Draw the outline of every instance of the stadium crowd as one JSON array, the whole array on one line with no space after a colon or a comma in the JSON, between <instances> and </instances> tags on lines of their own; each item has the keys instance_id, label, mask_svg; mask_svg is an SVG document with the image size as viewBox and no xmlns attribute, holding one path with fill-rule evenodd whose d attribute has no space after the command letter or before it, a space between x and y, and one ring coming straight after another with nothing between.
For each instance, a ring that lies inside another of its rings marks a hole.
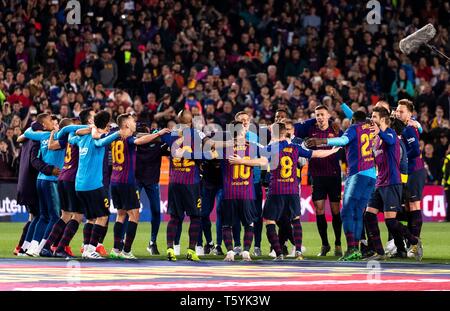
<instances>
[{"instance_id":1,"label":"stadium crowd","mask_svg":"<svg viewBox=\"0 0 450 311\"><path fill-rule=\"evenodd\" d=\"M436 25L437 33L432 43L445 54L450 52L449 32L450 6L447 1L381 1L381 25L368 25L365 21L367 10L362 1L272 1L208 1L204 0L184 1L81 1L81 25L68 25L65 15L66 1L50 1L40 0L24 1L2 0L0 4L0 179L14 178L18 175L20 145L16 140L31 124L39 113L48 112L60 118L77 117L83 108L93 108L95 112L106 110L115 118L125 112L134 113L139 123L154 129L175 126L178 111L189 108L193 115L203 118L203 124L214 123L224 126L232 121L236 112L245 111L251 115L256 125L271 125L278 109L286 110L295 123L314 116L314 108L321 104L328 107L336 124L345 131L350 124L340 107L343 101L355 111L360 110L370 113L378 100L385 99L394 107L399 99L412 99L415 106L415 118L422 124L421 147L427 171L427 184L446 184L448 180L442 180L444 160L448 152L449 140L450 83L448 66L438 57L424 48L407 57L398 50L398 41L428 23Z\"/></svg>"}]
</instances>

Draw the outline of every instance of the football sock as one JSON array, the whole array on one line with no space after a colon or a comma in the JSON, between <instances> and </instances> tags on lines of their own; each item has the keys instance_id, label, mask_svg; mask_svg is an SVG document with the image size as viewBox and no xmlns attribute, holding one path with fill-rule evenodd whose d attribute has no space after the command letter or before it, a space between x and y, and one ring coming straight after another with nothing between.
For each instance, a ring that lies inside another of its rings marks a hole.
<instances>
[{"instance_id":1,"label":"football sock","mask_svg":"<svg viewBox=\"0 0 450 311\"><path fill-rule=\"evenodd\" d=\"M316 222L319 233L320 236L322 241L322 245L327 246L329 245L327 233L327 223L325 215L316 215Z\"/></svg>"},{"instance_id":2,"label":"football sock","mask_svg":"<svg viewBox=\"0 0 450 311\"><path fill-rule=\"evenodd\" d=\"M73 219L66 224L66 226L64 232L60 241L58 245L58 247L57 251L65 250L63 249L70 244L70 242L77 231L79 227L79 222Z\"/></svg>"},{"instance_id":3,"label":"football sock","mask_svg":"<svg viewBox=\"0 0 450 311\"><path fill-rule=\"evenodd\" d=\"M173 248L174 242L175 236L176 238L178 228L180 221L177 217L173 216L171 216L167 226L167 247L169 248Z\"/></svg>"},{"instance_id":4,"label":"football sock","mask_svg":"<svg viewBox=\"0 0 450 311\"><path fill-rule=\"evenodd\" d=\"M411 234L417 237L420 237L422 225L422 211L420 210L413 210L415 211L410 211L408 217L408 227Z\"/></svg>"},{"instance_id":5,"label":"football sock","mask_svg":"<svg viewBox=\"0 0 450 311\"><path fill-rule=\"evenodd\" d=\"M342 222L340 213L336 214L333 214L332 217L332 224L335 236L335 244L336 246L340 246L341 244L341 238L342 226Z\"/></svg>"},{"instance_id":6,"label":"football sock","mask_svg":"<svg viewBox=\"0 0 450 311\"><path fill-rule=\"evenodd\" d=\"M138 223L130 221L129 220L127 228L125 241L124 248L123 247L124 252L129 253L131 250L132 245L135 238L137 229Z\"/></svg>"},{"instance_id":7,"label":"football sock","mask_svg":"<svg viewBox=\"0 0 450 311\"><path fill-rule=\"evenodd\" d=\"M247 226L245 227L244 228L244 251L248 251L250 250L253 239L254 233L254 227L252 226Z\"/></svg>"},{"instance_id":8,"label":"football sock","mask_svg":"<svg viewBox=\"0 0 450 311\"><path fill-rule=\"evenodd\" d=\"M123 248L122 232L123 228L123 223L119 222L115 222L113 230L114 234L114 249L121 251Z\"/></svg>"},{"instance_id":9,"label":"football sock","mask_svg":"<svg viewBox=\"0 0 450 311\"><path fill-rule=\"evenodd\" d=\"M194 250L198 240L199 235L201 228L201 218L192 216L190 218L190 224L188 232L189 234L189 249Z\"/></svg>"},{"instance_id":10,"label":"football sock","mask_svg":"<svg viewBox=\"0 0 450 311\"><path fill-rule=\"evenodd\" d=\"M229 226L224 226L223 225L222 230L223 241L227 250L227 251L231 251L233 249L233 245L232 238L233 240L232 232L232 228Z\"/></svg>"},{"instance_id":11,"label":"football sock","mask_svg":"<svg viewBox=\"0 0 450 311\"><path fill-rule=\"evenodd\" d=\"M55 244L57 245L56 242L57 239L59 241L61 236L64 231L66 224L60 217L56 223L55 223L49 236L44 247L44 248L49 250L52 245Z\"/></svg>"},{"instance_id":12,"label":"football sock","mask_svg":"<svg viewBox=\"0 0 450 311\"><path fill-rule=\"evenodd\" d=\"M106 229L106 227L96 224L93 227L91 237L89 244L95 247L97 247L98 243L99 243L99 239L103 236Z\"/></svg>"},{"instance_id":13,"label":"football sock","mask_svg":"<svg viewBox=\"0 0 450 311\"><path fill-rule=\"evenodd\" d=\"M24 243L25 239L26 236L31 223L31 221L28 221L24 226L22 232L19 242L18 246L21 247L22 247L23 243Z\"/></svg>"},{"instance_id":14,"label":"football sock","mask_svg":"<svg viewBox=\"0 0 450 311\"><path fill-rule=\"evenodd\" d=\"M292 221L292 226L293 230L292 230L295 242L296 250L297 251L301 252L302 242L302 227L300 219L296 219Z\"/></svg>"},{"instance_id":15,"label":"football sock","mask_svg":"<svg viewBox=\"0 0 450 311\"><path fill-rule=\"evenodd\" d=\"M83 243L84 245L88 245L90 241L94 224L86 222L83 229Z\"/></svg>"},{"instance_id":16,"label":"football sock","mask_svg":"<svg viewBox=\"0 0 450 311\"><path fill-rule=\"evenodd\" d=\"M282 254L282 252L278 235L277 234L275 224L267 224L266 227L267 237L272 247L276 253L277 257L278 256Z\"/></svg>"},{"instance_id":17,"label":"football sock","mask_svg":"<svg viewBox=\"0 0 450 311\"><path fill-rule=\"evenodd\" d=\"M379 229L377 215L367 212L365 214L365 220L367 233L370 240L375 251L380 255L384 255L384 250L381 242Z\"/></svg>"}]
</instances>

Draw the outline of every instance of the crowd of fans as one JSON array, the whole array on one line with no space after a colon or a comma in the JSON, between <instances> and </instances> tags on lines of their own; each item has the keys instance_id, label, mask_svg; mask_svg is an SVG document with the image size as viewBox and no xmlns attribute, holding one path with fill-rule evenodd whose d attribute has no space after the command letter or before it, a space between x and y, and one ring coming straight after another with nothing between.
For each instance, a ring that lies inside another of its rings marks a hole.
<instances>
[{"instance_id":1,"label":"crowd of fans","mask_svg":"<svg viewBox=\"0 0 450 311\"><path fill-rule=\"evenodd\" d=\"M414 100L417 120L422 124L421 144L428 171L428 183L440 183L442 172L441 166L449 145L449 129L450 91L449 68L443 60L425 48L407 56L399 52L398 41L428 23L436 25L437 33L431 43L447 55L450 51L449 31L450 7L448 1L381 1L381 25L366 24L366 1L336 0L307 1L205 0L81 1L81 25L71 25L66 22L65 9L67 1L32 0L28 1L0 0L0 178L10 178L16 176L20 146L16 140L40 112L50 112L60 118L77 117L83 108L91 107L96 111L107 109L114 117L125 112L134 112L139 122L153 128L175 125L177 112L187 107L206 123L215 123L223 126L232 120L236 112L244 110L250 113L256 125L271 124L277 109L286 109L295 122L314 117L314 108L321 103L329 107L335 121L345 130L349 125L340 108L340 102L345 102L354 110L363 110L370 113L377 100L387 99L394 108L399 99L406 98Z\"/></svg>"}]
</instances>

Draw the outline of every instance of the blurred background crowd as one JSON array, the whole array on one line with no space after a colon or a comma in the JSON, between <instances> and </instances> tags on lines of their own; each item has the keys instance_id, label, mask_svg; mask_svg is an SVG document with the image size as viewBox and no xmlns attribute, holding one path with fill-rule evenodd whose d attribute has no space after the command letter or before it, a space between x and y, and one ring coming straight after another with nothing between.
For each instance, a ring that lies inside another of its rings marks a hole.
<instances>
[{"instance_id":1,"label":"blurred background crowd","mask_svg":"<svg viewBox=\"0 0 450 311\"><path fill-rule=\"evenodd\" d=\"M427 183L441 184L443 162L449 145L450 82L448 65L424 47L408 57L399 51L398 41L428 23L435 24L437 34L431 43L448 55L450 51L449 30L450 6L448 1L440 0L411 1L393 0L381 1L381 25L369 25L366 21L366 1L336 0L301 1L249 0L145 0L141 1L115 0L95 0L81 1L81 24L69 25L66 21L66 1L31 0L27 1L0 0L0 178L13 178L17 175L20 146L15 140L41 112L49 112L61 118L76 117L83 108L91 107L96 111L107 109L114 117L125 112L135 113L139 123L155 128L175 125L177 112L187 107L206 124L215 123L223 126L233 120L235 113L244 110L253 116L253 121L257 126L272 124L276 110L285 109L296 123L314 117L314 108L321 103L328 106L335 122L345 131L351 121L345 118L339 104L344 101L354 110L363 110L370 113L377 100L386 99L393 108L399 99L408 98L414 101L416 118L422 125L421 145L428 172Z\"/></svg>"}]
</instances>

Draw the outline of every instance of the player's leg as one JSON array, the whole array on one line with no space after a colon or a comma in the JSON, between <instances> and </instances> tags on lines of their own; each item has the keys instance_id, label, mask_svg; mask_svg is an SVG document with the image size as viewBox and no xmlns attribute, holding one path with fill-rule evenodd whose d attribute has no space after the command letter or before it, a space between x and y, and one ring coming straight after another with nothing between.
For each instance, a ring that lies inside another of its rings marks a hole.
<instances>
[{"instance_id":1,"label":"player's leg","mask_svg":"<svg viewBox=\"0 0 450 311\"><path fill-rule=\"evenodd\" d=\"M347 250L345 253L344 257L339 258L339 260L345 260L347 256L354 252L357 247L357 243L356 241L354 229L355 225L354 224L356 209L357 200L352 198L349 189L348 183L350 176L345 183L345 190L343 200L343 204L341 212L341 215L345 237L347 242Z\"/></svg>"},{"instance_id":2,"label":"player's leg","mask_svg":"<svg viewBox=\"0 0 450 311\"><path fill-rule=\"evenodd\" d=\"M260 183L258 183L254 185L255 189L255 204L257 215L257 219L254 224L254 236L255 240L254 247L254 251L253 255L256 256L262 256L261 247L262 230L263 224L263 219L262 212L263 214L262 203L262 187Z\"/></svg>"},{"instance_id":3,"label":"player's leg","mask_svg":"<svg viewBox=\"0 0 450 311\"><path fill-rule=\"evenodd\" d=\"M341 239L342 227L342 223L340 210L341 192L342 192L341 179L340 177L330 177L328 181L328 195L330 203L331 210L332 216L332 223L333 229L335 236L335 250L334 255L340 257L342 256Z\"/></svg>"},{"instance_id":4,"label":"player's leg","mask_svg":"<svg viewBox=\"0 0 450 311\"><path fill-rule=\"evenodd\" d=\"M364 215L364 220L367 234L373 246L375 253L371 256L366 259L370 260L377 260L384 259L384 249L381 241L377 215L380 210L383 210L383 201L379 189L381 188L376 188L372 194L370 199L368 203L368 206Z\"/></svg>"},{"instance_id":5,"label":"player's leg","mask_svg":"<svg viewBox=\"0 0 450 311\"><path fill-rule=\"evenodd\" d=\"M83 214L81 213L73 213L72 219L67 223L61 239L59 243L55 252L55 257L59 257L68 258L73 257L73 254L69 253L67 250L67 248L76 233L83 218Z\"/></svg>"},{"instance_id":6,"label":"player's leg","mask_svg":"<svg viewBox=\"0 0 450 311\"><path fill-rule=\"evenodd\" d=\"M202 219L201 221L202 210L202 206L200 186L199 184L195 185L184 185L185 197L184 195L183 203L186 214L190 217L190 224L188 232L189 236L189 246L187 252L187 259L193 261L198 261L200 260L195 250L201 231Z\"/></svg>"},{"instance_id":7,"label":"player's leg","mask_svg":"<svg viewBox=\"0 0 450 311\"><path fill-rule=\"evenodd\" d=\"M59 195L57 187L57 182L52 181L48 181L46 184L49 189L51 199L48 203L49 219L44 236L40 243L39 250L42 250L48 239L52 230L54 225L60 220L60 202ZM63 228L65 227L64 221L60 221L58 225ZM63 230L58 230L59 235Z\"/></svg>"},{"instance_id":8,"label":"player's leg","mask_svg":"<svg viewBox=\"0 0 450 311\"><path fill-rule=\"evenodd\" d=\"M245 261L251 261L250 253L250 249L254 238L254 223L257 218L258 220L259 215L257 209L255 205L255 200L239 200L238 214L241 222L244 227L244 249L242 253L242 259Z\"/></svg>"},{"instance_id":9,"label":"player's leg","mask_svg":"<svg viewBox=\"0 0 450 311\"><path fill-rule=\"evenodd\" d=\"M176 238L177 231L179 231L180 221L184 215L184 211L180 201L181 199L178 194L179 185L175 184L169 184L168 195L168 213L170 217L167 227L166 237L167 243L167 254L168 260L172 261L176 261L176 258L174 248L174 242Z\"/></svg>"},{"instance_id":10,"label":"player's leg","mask_svg":"<svg viewBox=\"0 0 450 311\"><path fill-rule=\"evenodd\" d=\"M401 203L402 187L401 183L400 185L394 185L380 189L380 193L383 199L384 205L384 214L386 226L387 226L389 231L392 232L393 236L398 238L405 237L412 246L411 250L414 254L417 260L421 260L423 255L421 246L420 239L412 234L407 227L400 223L397 218L397 212L401 210Z\"/></svg>"},{"instance_id":11,"label":"player's leg","mask_svg":"<svg viewBox=\"0 0 450 311\"><path fill-rule=\"evenodd\" d=\"M325 201L327 197L326 184L323 177L314 177L312 183L312 198L316 214L316 223L317 227L322 243L321 250L317 256L325 256L331 249L328 241L327 228L327 223L325 213Z\"/></svg>"},{"instance_id":12,"label":"player's leg","mask_svg":"<svg viewBox=\"0 0 450 311\"><path fill-rule=\"evenodd\" d=\"M104 236L107 227L109 215L109 198L106 191L103 187L98 189L90 191L86 191L87 193L87 197L95 218L95 223L92 229L92 232L88 247L87 248L86 257L90 259L103 259L96 251L100 238Z\"/></svg>"},{"instance_id":13,"label":"player's leg","mask_svg":"<svg viewBox=\"0 0 450 311\"><path fill-rule=\"evenodd\" d=\"M51 196L48 188L45 187L45 181L38 179L37 182L37 187L39 203L39 219L36 224L31 243L26 253L29 256L35 257L39 256L39 244L43 237L47 226L49 221L49 214L47 202L51 200Z\"/></svg>"},{"instance_id":14,"label":"player's leg","mask_svg":"<svg viewBox=\"0 0 450 311\"><path fill-rule=\"evenodd\" d=\"M282 200L279 195L268 195L267 199L266 199L263 211L263 218L266 219L266 232L267 238L270 244L272 249L275 253L275 260L283 260L284 254L283 254L279 236L276 229L277 220L281 220L283 212L283 206L279 206L282 204ZM278 230L281 231L281 228Z\"/></svg>"},{"instance_id":15,"label":"player's leg","mask_svg":"<svg viewBox=\"0 0 450 311\"><path fill-rule=\"evenodd\" d=\"M302 227L300 218L301 214L301 210L300 197L297 195L291 195L287 197L288 206L285 206L285 210L289 210L289 215L291 219L292 229L293 236L296 248L295 257L298 260L303 260L302 247L302 242L303 238Z\"/></svg>"},{"instance_id":16,"label":"player's leg","mask_svg":"<svg viewBox=\"0 0 450 311\"><path fill-rule=\"evenodd\" d=\"M111 188L111 195L114 206L117 210L117 214L115 223L113 229L113 248L110 252L109 256L113 259L118 259L123 248L123 241L124 225L126 218L127 214L127 210L125 209L125 205L123 193L124 189L120 186L114 184Z\"/></svg>"},{"instance_id":17,"label":"player's leg","mask_svg":"<svg viewBox=\"0 0 450 311\"><path fill-rule=\"evenodd\" d=\"M422 218L421 204L422 196L426 178L426 172L424 168L411 174L408 179L409 202L408 223L408 227L412 234L420 238L421 230L423 221Z\"/></svg>"},{"instance_id":18,"label":"player's leg","mask_svg":"<svg viewBox=\"0 0 450 311\"><path fill-rule=\"evenodd\" d=\"M288 248L285 243L289 240L293 246L294 251L292 256L296 255L295 254L295 242L293 236L292 224L287 213L283 213L276 223L277 223L278 229L278 234L279 240L282 250L283 256L290 256L289 253Z\"/></svg>"},{"instance_id":19,"label":"player's leg","mask_svg":"<svg viewBox=\"0 0 450 311\"><path fill-rule=\"evenodd\" d=\"M157 237L159 230L161 221L160 200L160 189L159 184L153 184L149 185L145 185L144 188L145 191L149 200L150 205L151 217L151 235L149 245L147 249L151 255L159 255L159 251L157 247Z\"/></svg>"},{"instance_id":20,"label":"player's leg","mask_svg":"<svg viewBox=\"0 0 450 311\"><path fill-rule=\"evenodd\" d=\"M328 241L327 228L327 222L325 214L325 200L319 200L317 201L313 201L314 206L316 211L316 223L317 227L321 240L321 250L318 256L326 256L326 255L330 250L331 249Z\"/></svg>"},{"instance_id":21,"label":"player's leg","mask_svg":"<svg viewBox=\"0 0 450 311\"><path fill-rule=\"evenodd\" d=\"M140 207L139 203L139 199L136 199L136 207L132 209L127 211L128 217L128 223L126 232L126 236L124 245L123 250L121 255L126 259L136 259L136 257L132 254L131 250L136 234L140 216L139 207Z\"/></svg>"},{"instance_id":22,"label":"player's leg","mask_svg":"<svg viewBox=\"0 0 450 311\"><path fill-rule=\"evenodd\" d=\"M58 181L57 187L60 197L61 212L61 216L54 225L48 238L43 248L40 253L40 256L45 257L52 257L54 252L51 249L52 245L58 245L61 238L65 229L67 222L71 219L73 214L71 210L70 203L69 194L66 190L64 186L63 181Z\"/></svg>"},{"instance_id":23,"label":"player's leg","mask_svg":"<svg viewBox=\"0 0 450 311\"><path fill-rule=\"evenodd\" d=\"M216 193L215 189L208 188L204 185L202 185L202 197L201 220L201 226L198 238L196 250L197 255L209 254L213 246L212 240L211 227L210 214L214 206L214 202ZM205 247L203 247L203 233L205 236L206 242Z\"/></svg>"},{"instance_id":24,"label":"player's leg","mask_svg":"<svg viewBox=\"0 0 450 311\"><path fill-rule=\"evenodd\" d=\"M222 232L223 241L227 252L226 256L224 261L234 261L234 257L235 255L233 251L233 233L232 229L233 225L236 221L235 220L235 200L230 200L224 199L222 202L221 212Z\"/></svg>"},{"instance_id":25,"label":"player's leg","mask_svg":"<svg viewBox=\"0 0 450 311\"><path fill-rule=\"evenodd\" d=\"M224 255L223 251L222 250L222 241L223 243L222 230L221 211L223 203L223 189L219 189L216 196L215 207L216 205L216 244L214 247L213 253L220 256Z\"/></svg>"},{"instance_id":26,"label":"player's leg","mask_svg":"<svg viewBox=\"0 0 450 311\"><path fill-rule=\"evenodd\" d=\"M29 228L33 218L31 214L30 213L27 221L23 227L21 235L19 239L19 241L14 250L13 254L16 256L18 255L25 241L25 238L27 234Z\"/></svg>"},{"instance_id":27,"label":"player's leg","mask_svg":"<svg viewBox=\"0 0 450 311\"><path fill-rule=\"evenodd\" d=\"M36 226L36 225L39 220L40 211L39 210L39 204L35 205L28 205L27 208L29 212L29 220L31 220L25 238L18 255L23 257L30 246L35 230Z\"/></svg>"},{"instance_id":28,"label":"player's leg","mask_svg":"<svg viewBox=\"0 0 450 311\"><path fill-rule=\"evenodd\" d=\"M236 223L234 223L232 229L233 233L234 249L235 255L240 255L242 251L240 236L241 238L241 224L238 218L236 219Z\"/></svg>"}]
</instances>

